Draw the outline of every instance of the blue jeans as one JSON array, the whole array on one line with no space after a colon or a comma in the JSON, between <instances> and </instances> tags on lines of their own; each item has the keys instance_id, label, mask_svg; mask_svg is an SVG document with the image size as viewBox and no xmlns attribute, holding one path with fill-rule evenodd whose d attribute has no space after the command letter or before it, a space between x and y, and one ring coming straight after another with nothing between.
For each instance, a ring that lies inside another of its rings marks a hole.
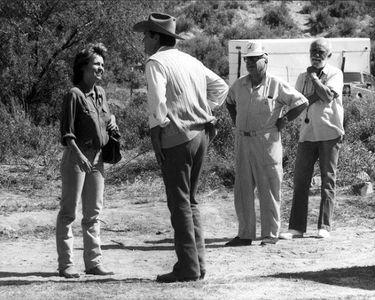
<instances>
[{"instance_id":1,"label":"blue jeans","mask_svg":"<svg viewBox=\"0 0 375 300\"><path fill-rule=\"evenodd\" d=\"M289 229L297 230L302 232L306 232L307 225L308 203L309 190L313 173L315 163L319 158L319 163L321 175L321 197L320 210L318 222L318 229L325 229L330 231L331 227L331 220L333 212L335 196L336 173L338 158L342 137L339 137L335 139L326 141L310 142L308 141L299 143L297 153L294 175L294 189L291 212L289 223Z\"/></svg>"},{"instance_id":2,"label":"blue jeans","mask_svg":"<svg viewBox=\"0 0 375 300\"><path fill-rule=\"evenodd\" d=\"M174 266L173 271L177 277L184 278L189 278L199 277L202 271L205 271L205 248L202 224L198 203L195 197L197 191L199 178L202 168L208 144L208 135L204 130L190 141L168 149L162 149L165 156L162 166L162 170L163 178L166 189L168 207L171 215L171 221L174 232L174 239L175 249L178 261Z\"/></svg>"},{"instance_id":3,"label":"blue jeans","mask_svg":"<svg viewBox=\"0 0 375 300\"><path fill-rule=\"evenodd\" d=\"M73 237L72 224L76 218L77 206L80 201L82 201L82 211L83 217L81 222L84 247L83 257L86 269L87 270L102 264L102 254L100 244L100 230L99 215L102 209L103 204L104 182L104 175L103 163L101 154L94 150L89 150L82 153L90 160L94 168L92 172L88 173L81 171L76 161L72 151L66 147L63 156L61 164L62 188L62 194L60 204L60 209L57 217L56 228L56 240L58 256L58 266L59 270L63 270L68 267L74 265L73 256Z\"/></svg>"}]
</instances>

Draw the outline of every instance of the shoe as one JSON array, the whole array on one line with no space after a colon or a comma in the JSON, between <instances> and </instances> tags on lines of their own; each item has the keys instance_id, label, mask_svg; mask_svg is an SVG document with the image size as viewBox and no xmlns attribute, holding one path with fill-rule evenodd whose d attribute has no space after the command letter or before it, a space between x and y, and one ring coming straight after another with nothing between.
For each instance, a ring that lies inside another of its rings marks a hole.
<instances>
[{"instance_id":1,"label":"shoe","mask_svg":"<svg viewBox=\"0 0 375 300\"><path fill-rule=\"evenodd\" d=\"M181 278L177 277L175 273L171 272L166 274L160 275L157 276L156 281L162 283L166 283L181 282L196 281L199 279L201 279L202 275L199 277L185 277ZM205 273L203 276L204 277Z\"/></svg>"},{"instance_id":2,"label":"shoe","mask_svg":"<svg viewBox=\"0 0 375 300\"><path fill-rule=\"evenodd\" d=\"M199 278L199 280L203 280L205 277L206 273L207 272L203 270L199 271L201 272L201 274Z\"/></svg>"},{"instance_id":3,"label":"shoe","mask_svg":"<svg viewBox=\"0 0 375 300\"><path fill-rule=\"evenodd\" d=\"M225 244L225 246L235 247L238 246L250 246L252 244L252 240L250 239L241 239L241 238L237 236Z\"/></svg>"},{"instance_id":4,"label":"shoe","mask_svg":"<svg viewBox=\"0 0 375 300\"><path fill-rule=\"evenodd\" d=\"M59 271L59 275L60 277L71 278L79 278L80 276L80 275L75 269L73 266L68 266L67 268L60 270Z\"/></svg>"},{"instance_id":5,"label":"shoe","mask_svg":"<svg viewBox=\"0 0 375 300\"><path fill-rule=\"evenodd\" d=\"M317 237L320 238L329 238L330 236L330 232L329 232L325 229L318 229Z\"/></svg>"},{"instance_id":6,"label":"shoe","mask_svg":"<svg viewBox=\"0 0 375 300\"><path fill-rule=\"evenodd\" d=\"M280 233L279 238L280 239L290 240L294 238L303 238L303 232L301 231L295 230L293 229L289 229L288 232L284 233Z\"/></svg>"},{"instance_id":7,"label":"shoe","mask_svg":"<svg viewBox=\"0 0 375 300\"><path fill-rule=\"evenodd\" d=\"M264 237L262 240L260 245L265 246L263 245L272 244L276 244L278 242L278 238L274 237L266 236L268 237Z\"/></svg>"},{"instance_id":8,"label":"shoe","mask_svg":"<svg viewBox=\"0 0 375 300\"><path fill-rule=\"evenodd\" d=\"M102 276L109 275L114 275L114 272L106 270L100 265L99 265L95 267L85 271L86 274L91 275L98 275Z\"/></svg>"}]
</instances>

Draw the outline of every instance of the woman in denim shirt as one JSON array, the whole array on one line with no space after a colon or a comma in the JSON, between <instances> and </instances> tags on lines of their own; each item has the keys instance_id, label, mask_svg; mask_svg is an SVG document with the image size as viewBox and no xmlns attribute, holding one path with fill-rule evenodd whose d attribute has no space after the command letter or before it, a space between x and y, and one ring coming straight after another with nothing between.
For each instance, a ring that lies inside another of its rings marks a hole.
<instances>
[{"instance_id":1,"label":"woman in denim shirt","mask_svg":"<svg viewBox=\"0 0 375 300\"><path fill-rule=\"evenodd\" d=\"M99 217L103 204L104 182L104 169L101 149L109 141L108 130L118 130L116 123L115 116L110 113L104 89L95 84L101 79L104 72L104 60L106 48L100 43L89 45L75 56L73 71L73 82L74 86L66 95L63 102L61 118L61 141L65 148L61 164L62 186L62 193L59 212L56 227L56 235L59 276L67 278L79 278L79 272L74 268L73 255L73 241L72 224L76 217L77 204L82 198L82 230L84 249L83 254L86 274L99 275L113 275L113 272L104 269L102 265L102 256L100 244L100 228Z\"/></svg>"}]
</instances>

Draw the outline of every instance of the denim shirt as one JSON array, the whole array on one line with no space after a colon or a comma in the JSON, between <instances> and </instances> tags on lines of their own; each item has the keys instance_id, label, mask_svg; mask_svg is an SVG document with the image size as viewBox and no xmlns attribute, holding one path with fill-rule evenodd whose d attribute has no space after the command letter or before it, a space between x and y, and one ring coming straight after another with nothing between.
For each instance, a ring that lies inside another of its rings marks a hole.
<instances>
[{"instance_id":1,"label":"denim shirt","mask_svg":"<svg viewBox=\"0 0 375 300\"><path fill-rule=\"evenodd\" d=\"M100 149L108 142L109 138L106 127L110 120L110 113L104 89L99 86L95 86L93 92L85 94L79 87L74 87L65 95L62 107L60 129L62 145L67 146L66 139L69 137L75 139L77 145L81 150L92 149Z\"/></svg>"}]
</instances>

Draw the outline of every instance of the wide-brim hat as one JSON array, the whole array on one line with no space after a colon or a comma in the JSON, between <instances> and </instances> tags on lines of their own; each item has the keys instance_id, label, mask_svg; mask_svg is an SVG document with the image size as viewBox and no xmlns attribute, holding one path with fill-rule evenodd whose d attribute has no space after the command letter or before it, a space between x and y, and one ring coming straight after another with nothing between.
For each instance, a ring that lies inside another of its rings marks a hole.
<instances>
[{"instance_id":1,"label":"wide-brim hat","mask_svg":"<svg viewBox=\"0 0 375 300\"><path fill-rule=\"evenodd\" d=\"M267 54L264 49L263 45L262 45L261 41L252 41L248 43L247 43L245 47L245 53L243 54L243 58L244 57L261 56L265 54Z\"/></svg>"},{"instance_id":2,"label":"wide-brim hat","mask_svg":"<svg viewBox=\"0 0 375 300\"><path fill-rule=\"evenodd\" d=\"M136 23L133 27L133 31L138 32L142 32L151 31L156 32L170 36L174 37L174 38L183 40L185 39L175 33L176 27L176 18L167 14L159 13L151 13L148 18L148 20L143 21Z\"/></svg>"}]
</instances>

